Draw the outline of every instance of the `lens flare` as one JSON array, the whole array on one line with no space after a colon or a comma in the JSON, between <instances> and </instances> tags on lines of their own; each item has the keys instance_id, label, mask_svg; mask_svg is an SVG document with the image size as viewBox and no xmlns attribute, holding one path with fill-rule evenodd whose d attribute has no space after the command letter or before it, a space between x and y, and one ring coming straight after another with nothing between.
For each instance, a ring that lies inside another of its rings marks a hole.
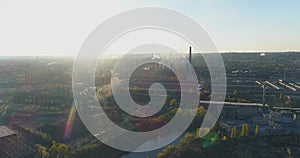
<instances>
[{"instance_id":1,"label":"lens flare","mask_svg":"<svg viewBox=\"0 0 300 158\"><path fill-rule=\"evenodd\" d=\"M69 115L67 121L65 125L63 136L64 139L69 139L71 135L73 125L76 113L76 110L75 105L73 102L69 113Z\"/></svg>"}]
</instances>

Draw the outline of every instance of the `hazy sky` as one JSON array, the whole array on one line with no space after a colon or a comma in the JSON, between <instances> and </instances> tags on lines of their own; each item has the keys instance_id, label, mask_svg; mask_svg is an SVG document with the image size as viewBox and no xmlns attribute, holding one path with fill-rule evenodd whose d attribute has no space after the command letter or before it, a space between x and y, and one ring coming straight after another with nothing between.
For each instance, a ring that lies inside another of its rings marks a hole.
<instances>
[{"instance_id":1,"label":"hazy sky","mask_svg":"<svg viewBox=\"0 0 300 158\"><path fill-rule=\"evenodd\" d=\"M153 6L170 8L181 12L193 18L201 24L207 31L214 41L217 47L221 51L279 51L300 50L300 1L294 0L211 0L204 1L200 0L107 0L105 1L95 0L10 0L0 0L0 55L75 55L80 47L85 38L99 23L113 15L125 10L146 6Z\"/></svg>"}]
</instances>

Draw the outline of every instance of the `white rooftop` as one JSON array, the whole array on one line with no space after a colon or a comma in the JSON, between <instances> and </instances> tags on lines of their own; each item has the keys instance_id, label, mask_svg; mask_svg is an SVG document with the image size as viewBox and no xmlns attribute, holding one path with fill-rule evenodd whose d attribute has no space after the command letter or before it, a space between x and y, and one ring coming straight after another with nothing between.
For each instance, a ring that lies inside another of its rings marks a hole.
<instances>
[{"instance_id":1,"label":"white rooftop","mask_svg":"<svg viewBox=\"0 0 300 158\"><path fill-rule=\"evenodd\" d=\"M206 101L202 100L198 103L209 104L221 104L226 105L241 106L252 106L263 107L263 104L259 103L247 103L231 102L227 102L211 101ZM270 106L266 104L265 104L265 106Z\"/></svg>"},{"instance_id":2,"label":"white rooftop","mask_svg":"<svg viewBox=\"0 0 300 158\"><path fill-rule=\"evenodd\" d=\"M9 127L4 126L0 126L0 138L12 135L16 134L16 133L8 128Z\"/></svg>"}]
</instances>

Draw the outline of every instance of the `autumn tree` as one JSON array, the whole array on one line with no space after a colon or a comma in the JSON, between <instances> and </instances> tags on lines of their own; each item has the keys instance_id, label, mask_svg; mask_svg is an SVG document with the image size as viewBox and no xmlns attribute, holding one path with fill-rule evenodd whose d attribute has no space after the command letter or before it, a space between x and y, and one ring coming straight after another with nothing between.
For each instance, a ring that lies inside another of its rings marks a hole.
<instances>
[{"instance_id":1,"label":"autumn tree","mask_svg":"<svg viewBox=\"0 0 300 158\"><path fill-rule=\"evenodd\" d=\"M58 145L54 143L49 149L49 158L56 158L58 154L58 153L57 149Z\"/></svg>"},{"instance_id":2,"label":"autumn tree","mask_svg":"<svg viewBox=\"0 0 300 158\"><path fill-rule=\"evenodd\" d=\"M279 98L279 99L283 99L284 97L283 93L280 93Z\"/></svg>"},{"instance_id":3,"label":"autumn tree","mask_svg":"<svg viewBox=\"0 0 300 158\"><path fill-rule=\"evenodd\" d=\"M175 99L171 99L173 100L170 100L169 106L173 107L173 106L177 104L177 100Z\"/></svg>"},{"instance_id":4,"label":"autumn tree","mask_svg":"<svg viewBox=\"0 0 300 158\"><path fill-rule=\"evenodd\" d=\"M240 134L240 138L245 137L247 137L249 135L249 131L248 124L243 124L242 126L242 130Z\"/></svg>"},{"instance_id":5,"label":"autumn tree","mask_svg":"<svg viewBox=\"0 0 300 158\"><path fill-rule=\"evenodd\" d=\"M206 110L203 106L199 106L197 110L196 117L204 117L206 113Z\"/></svg>"},{"instance_id":6,"label":"autumn tree","mask_svg":"<svg viewBox=\"0 0 300 158\"><path fill-rule=\"evenodd\" d=\"M54 144L50 147L49 152L49 158L67 158L69 154L69 147L67 145L63 144Z\"/></svg>"},{"instance_id":7,"label":"autumn tree","mask_svg":"<svg viewBox=\"0 0 300 158\"><path fill-rule=\"evenodd\" d=\"M285 103L286 105L290 107L292 103L291 98L289 96Z\"/></svg>"},{"instance_id":8,"label":"autumn tree","mask_svg":"<svg viewBox=\"0 0 300 158\"><path fill-rule=\"evenodd\" d=\"M225 141L227 141L228 138L225 136L224 136L220 138L220 140Z\"/></svg>"},{"instance_id":9,"label":"autumn tree","mask_svg":"<svg viewBox=\"0 0 300 158\"><path fill-rule=\"evenodd\" d=\"M191 144L196 138L194 134L188 133L186 134L185 134L183 139L179 142L178 148L181 152L182 151L189 148L189 144L190 146Z\"/></svg>"},{"instance_id":10,"label":"autumn tree","mask_svg":"<svg viewBox=\"0 0 300 158\"><path fill-rule=\"evenodd\" d=\"M132 87L132 91L135 93L136 93L140 90L139 89L136 85L133 89Z\"/></svg>"},{"instance_id":11,"label":"autumn tree","mask_svg":"<svg viewBox=\"0 0 300 158\"><path fill-rule=\"evenodd\" d=\"M245 124L245 136L248 137L249 135L249 128L248 124Z\"/></svg>"},{"instance_id":12,"label":"autumn tree","mask_svg":"<svg viewBox=\"0 0 300 158\"><path fill-rule=\"evenodd\" d=\"M69 147L67 145L63 144L59 144L57 148L58 157L61 158L67 158L68 154L69 154Z\"/></svg>"},{"instance_id":13,"label":"autumn tree","mask_svg":"<svg viewBox=\"0 0 300 158\"><path fill-rule=\"evenodd\" d=\"M136 128L141 131L146 131L153 130L159 128L163 125L162 120L161 122L160 118L152 117L154 118L141 118L137 124L136 123Z\"/></svg>"},{"instance_id":14,"label":"autumn tree","mask_svg":"<svg viewBox=\"0 0 300 158\"><path fill-rule=\"evenodd\" d=\"M233 95L236 96L238 95L238 91L236 90L234 90Z\"/></svg>"},{"instance_id":15,"label":"autumn tree","mask_svg":"<svg viewBox=\"0 0 300 158\"><path fill-rule=\"evenodd\" d=\"M198 138L200 138L200 136L203 136L209 133L210 129L206 127L207 128L197 128L195 136Z\"/></svg>"},{"instance_id":16,"label":"autumn tree","mask_svg":"<svg viewBox=\"0 0 300 158\"><path fill-rule=\"evenodd\" d=\"M36 147L38 151L39 155L40 153L41 158L46 158L48 154L47 151L46 147L43 146L39 144L37 144Z\"/></svg>"},{"instance_id":17,"label":"autumn tree","mask_svg":"<svg viewBox=\"0 0 300 158\"><path fill-rule=\"evenodd\" d=\"M231 128L231 133L230 137L232 140L237 138L237 127L235 126Z\"/></svg>"},{"instance_id":18,"label":"autumn tree","mask_svg":"<svg viewBox=\"0 0 300 158\"><path fill-rule=\"evenodd\" d=\"M206 111L207 111L203 106L199 106L197 110L196 114L190 126L191 129L194 129L200 127L203 121L204 116L206 115Z\"/></svg>"},{"instance_id":19,"label":"autumn tree","mask_svg":"<svg viewBox=\"0 0 300 158\"><path fill-rule=\"evenodd\" d=\"M180 153L177 147L172 145L170 145L165 148L167 149L165 149L160 153L157 155L157 158L178 158L180 157Z\"/></svg>"},{"instance_id":20,"label":"autumn tree","mask_svg":"<svg viewBox=\"0 0 300 158\"><path fill-rule=\"evenodd\" d=\"M256 137L259 133L259 125L256 125L255 132Z\"/></svg>"}]
</instances>

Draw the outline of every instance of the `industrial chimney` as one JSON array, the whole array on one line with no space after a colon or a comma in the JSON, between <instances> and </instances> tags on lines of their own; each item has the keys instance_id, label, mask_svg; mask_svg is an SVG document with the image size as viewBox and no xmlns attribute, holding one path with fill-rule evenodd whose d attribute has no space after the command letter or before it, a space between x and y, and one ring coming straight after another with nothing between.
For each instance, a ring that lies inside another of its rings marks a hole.
<instances>
[{"instance_id":1,"label":"industrial chimney","mask_svg":"<svg viewBox=\"0 0 300 158\"><path fill-rule=\"evenodd\" d=\"M189 50L189 62L192 63L192 47L190 45Z\"/></svg>"}]
</instances>

